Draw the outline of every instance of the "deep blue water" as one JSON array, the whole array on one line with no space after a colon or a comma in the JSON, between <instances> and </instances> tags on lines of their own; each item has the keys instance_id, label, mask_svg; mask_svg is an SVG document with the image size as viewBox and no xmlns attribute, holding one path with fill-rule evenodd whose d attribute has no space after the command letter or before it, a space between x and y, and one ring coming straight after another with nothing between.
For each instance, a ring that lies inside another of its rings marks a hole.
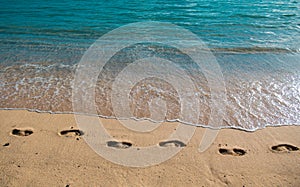
<instances>
[{"instance_id":1,"label":"deep blue water","mask_svg":"<svg viewBox=\"0 0 300 187\"><path fill-rule=\"evenodd\" d=\"M57 111L70 112L72 108L68 104L71 96L70 87L75 66L80 60L85 51L100 37L112 30L130 23L147 21L168 22L182 27L196 34L214 53L222 69L227 86L228 108L228 114L227 125L250 130L261 128L268 124L299 124L300 98L300 9L300 0L294 0L250 0L158 0L146 1L136 0L126 1L116 0L112 1L104 0L67 0L63 1L53 0L38 1L34 0L23 1L19 0L0 1L0 77L1 99L0 108L22 108L45 111ZM100 115L110 116L109 110Z\"/></svg>"},{"instance_id":2,"label":"deep blue water","mask_svg":"<svg viewBox=\"0 0 300 187\"><path fill-rule=\"evenodd\" d=\"M1 48L0 57L1 62L6 61L30 61L39 60L50 61L55 60L66 63L74 63L86 48L102 35L114 29L129 23L147 21L169 22L183 27L198 35L210 48L235 48L239 47L246 48L260 47L265 48L281 48L299 51L300 31L300 2L296 0L273 1L261 0L245 0L241 1L229 0L191 0L187 1L179 0L170 0L142 1L138 0L126 1L117 0L113 1L102 0L98 1L91 0L85 1L74 0L58 1L14 0L10 1L0 1L0 44ZM18 53L18 58L10 53L16 49Z\"/></svg>"}]
</instances>

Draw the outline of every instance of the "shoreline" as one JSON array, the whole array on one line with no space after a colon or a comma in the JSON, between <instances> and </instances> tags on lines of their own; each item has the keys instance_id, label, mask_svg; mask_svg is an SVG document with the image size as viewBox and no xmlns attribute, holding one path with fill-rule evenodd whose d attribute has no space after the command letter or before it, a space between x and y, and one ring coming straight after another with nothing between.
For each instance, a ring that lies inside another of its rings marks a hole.
<instances>
[{"instance_id":1,"label":"shoreline","mask_svg":"<svg viewBox=\"0 0 300 187\"><path fill-rule=\"evenodd\" d=\"M212 145L203 154L198 151L199 144L206 128L198 127L190 142L176 155L160 164L143 168L133 168L115 164L100 156L91 149L83 138L84 134L82 135L76 125L73 114L57 114L41 113L18 110L0 110L1 127L0 170L1 174L0 181L1 186L17 186L21 185L40 186L68 186L109 186L113 185L132 186L156 186L181 185L202 186L261 186L296 186L300 184L300 166L299 162L300 132L300 126L292 126L270 127L253 132L249 132L233 129L221 129ZM104 125L109 133L113 135L115 139L121 142L129 142L134 146L148 146L158 144L176 130L176 123L165 123L152 132L146 133L135 133L123 127L115 119L103 119ZM14 129L23 131L23 135Z\"/></svg>"},{"instance_id":2,"label":"shoreline","mask_svg":"<svg viewBox=\"0 0 300 187\"><path fill-rule=\"evenodd\" d=\"M59 112L61 111L56 112L48 111L44 111L36 109L16 108L0 108L0 111L23 111L27 112L43 114L60 115L76 115L91 116L98 117L102 119L113 120L126 120L131 121L131 120L135 122L147 121L150 123L155 123L153 124L162 123L179 123L184 125L193 126L199 128L204 128L214 130L230 129L234 130L238 130L246 132L254 132L265 129L269 127L274 127L295 126L300 126L300 123L299 125L295 124L266 124L262 127L258 127L254 129L246 129L241 127L231 126L223 126L218 128L214 128L210 126L206 125L200 124L195 125L187 122L182 121L178 119L163 121L157 121L153 120L150 118L137 118L133 117L129 118L117 118L112 116L94 115L81 113L67 112Z\"/></svg>"}]
</instances>

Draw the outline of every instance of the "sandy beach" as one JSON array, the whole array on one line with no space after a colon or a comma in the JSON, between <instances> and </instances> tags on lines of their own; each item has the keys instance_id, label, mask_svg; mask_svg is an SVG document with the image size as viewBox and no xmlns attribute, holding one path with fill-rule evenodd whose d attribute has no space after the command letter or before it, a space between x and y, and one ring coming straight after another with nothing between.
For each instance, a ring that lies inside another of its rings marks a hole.
<instances>
[{"instance_id":1,"label":"sandy beach","mask_svg":"<svg viewBox=\"0 0 300 187\"><path fill-rule=\"evenodd\" d=\"M136 186L223 187L300 187L300 23L300 1L253 0L237 1L183 1L173 0L139 1L52 0L41 1L0 1L0 187L22 186L35 187Z\"/></svg>"},{"instance_id":2,"label":"sandy beach","mask_svg":"<svg viewBox=\"0 0 300 187\"><path fill-rule=\"evenodd\" d=\"M191 140L182 151L170 159L158 165L142 168L127 167L115 164L100 156L91 149L83 139L84 133L79 130L72 114L51 114L12 110L0 110L1 127L0 136L1 143L0 152L0 186L300 186L300 136L300 126L292 126L271 127L253 132L248 132L231 129L222 129L213 144L203 153L198 153L198 147L205 129L199 127ZM166 123L151 133L135 133L121 126L117 120L105 119L105 128L118 140L132 143L132 146L146 146L157 144L175 130L176 123Z\"/></svg>"}]
</instances>

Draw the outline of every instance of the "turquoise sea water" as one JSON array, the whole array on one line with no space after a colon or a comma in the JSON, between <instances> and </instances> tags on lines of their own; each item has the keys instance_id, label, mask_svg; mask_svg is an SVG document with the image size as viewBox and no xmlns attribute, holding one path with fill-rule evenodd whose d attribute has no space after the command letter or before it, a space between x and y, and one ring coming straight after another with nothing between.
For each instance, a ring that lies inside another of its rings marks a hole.
<instances>
[{"instance_id":1,"label":"turquoise sea water","mask_svg":"<svg viewBox=\"0 0 300 187\"><path fill-rule=\"evenodd\" d=\"M232 127L253 130L267 125L292 124L300 124L300 9L300 2L296 0L275 1L257 0L252 1L248 0L240 1L211 0L205 1L201 0L139 1L103 1L81 1L77 0L55 1L27 1L13 0L11 1L0 1L0 83L1 97L0 108L24 108L32 110L59 112L72 112L71 97L72 82L77 64L88 47L107 32L130 23L147 21L168 22L187 29L197 35L212 51L221 67L225 79L227 94L226 118L222 127ZM100 84L96 100L99 101L99 115L106 116L114 116L107 94L110 87L104 80L99 80ZM204 96L202 116L197 123L186 121L184 122L195 125L209 125L207 121L209 114L209 97ZM209 95L209 90L205 89L201 76L195 79L199 90L205 90L200 95ZM143 112L135 111L133 117L149 117L149 111ZM174 115L171 111L166 120L178 119L175 109ZM123 54L119 56L119 63L126 61ZM180 63L186 63L183 58Z\"/></svg>"}]
</instances>

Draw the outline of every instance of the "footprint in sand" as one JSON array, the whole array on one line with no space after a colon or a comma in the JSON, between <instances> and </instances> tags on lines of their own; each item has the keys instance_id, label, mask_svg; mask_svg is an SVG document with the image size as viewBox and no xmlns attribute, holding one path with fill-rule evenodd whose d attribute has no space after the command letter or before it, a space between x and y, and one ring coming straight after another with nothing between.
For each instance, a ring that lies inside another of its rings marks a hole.
<instances>
[{"instance_id":1,"label":"footprint in sand","mask_svg":"<svg viewBox=\"0 0 300 187\"><path fill-rule=\"evenodd\" d=\"M270 148L275 152L287 152L294 151L298 151L299 149L298 147L288 144L281 144L273 146Z\"/></svg>"},{"instance_id":2,"label":"footprint in sand","mask_svg":"<svg viewBox=\"0 0 300 187\"><path fill-rule=\"evenodd\" d=\"M120 149L124 149L128 148L132 146L132 143L128 142L124 142L112 141L108 141L107 144L108 147L111 147Z\"/></svg>"},{"instance_id":3,"label":"footprint in sand","mask_svg":"<svg viewBox=\"0 0 300 187\"><path fill-rule=\"evenodd\" d=\"M228 149L224 148L220 148L219 151L220 154L225 155L240 156L242 156L246 154L246 151L242 149L238 148Z\"/></svg>"},{"instance_id":4,"label":"footprint in sand","mask_svg":"<svg viewBox=\"0 0 300 187\"><path fill-rule=\"evenodd\" d=\"M33 130L31 129L13 129L11 132L12 135L19 136L28 136L32 134L33 134Z\"/></svg>"},{"instance_id":5,"label":"footprint in sand","mask_svg":"<svg viewBox=\"0 0 300 187\"><path fill-rule=\"evenodd\" d=\"M185 147L186 145L186 144L180 141L176 140L169 140L171 141L167 141L161 142L160 141L159 146L164 147Z\"/></svg>"},{"instance_id":6,"label":"footprint in sand","mask_svg":"<svg viewBox=\"0 0 300 187\"><path fill-rule=\"evenodd\" d=\"M71 137L82 136L84 134L81 130L77 129L72 129L68 130L63 130L59 132L59 135L67 137Z\"/></svg>"}]
</instances>

